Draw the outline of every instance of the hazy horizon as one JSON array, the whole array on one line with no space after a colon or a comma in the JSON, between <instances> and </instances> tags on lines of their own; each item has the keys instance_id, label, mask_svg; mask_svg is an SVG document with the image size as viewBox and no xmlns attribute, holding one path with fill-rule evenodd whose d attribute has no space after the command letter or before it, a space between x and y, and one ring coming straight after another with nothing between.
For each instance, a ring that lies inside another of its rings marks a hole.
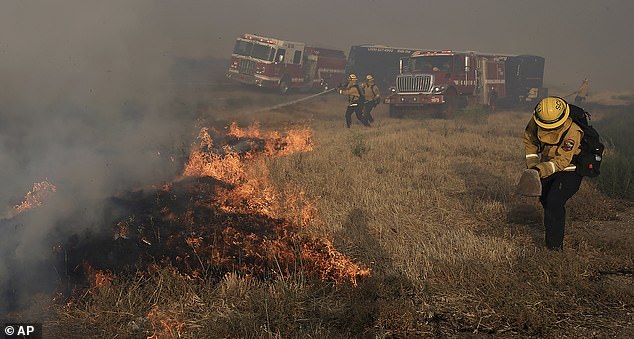
<instances>
[{"instance_id":1,"label":"hazy horizon","mask_svg":"<svg viewBox=\"0 0 634 339\"><path fill-rule=\"evenodd\" d=\"M627 36L632 25L629 17L634 11L634 2L613 0L603 1L538 1L514 2L498 0L432 2L412 0L380 1L365 0L304 2L283 0L257 1L117 1L99 2L68 0L50 2L9 0L0 4L0 73L7 82L6 70L18 73L31 64L48 71L66 70L65 75L83 72L84 76L108 66L143 67L145 63L167 68L173 57L213 58L229 58L236 37L247 32L344 50L347 54L351 45L372 44L431 49L469 50L505 54L535 54L546 58L545 81L547 85L575 90L584 78L590 78L591 90L634 90L634 79L621 74L634 74L634 65L618 63L634 52L634 45Z\"/></svg>"}]
</instances>

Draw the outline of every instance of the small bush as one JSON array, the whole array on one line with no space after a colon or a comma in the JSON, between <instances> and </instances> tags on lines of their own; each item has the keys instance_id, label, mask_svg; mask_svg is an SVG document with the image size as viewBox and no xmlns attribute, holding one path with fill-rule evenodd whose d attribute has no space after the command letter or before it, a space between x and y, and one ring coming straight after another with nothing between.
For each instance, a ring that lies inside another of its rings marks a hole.
<instances>
[{"instance_id":1,"label":"small bush","mask_svg":"<svg viewBox=\"0 0 634 339\"><path fill-rule=\"evenodd\" d=\"M352 136L351 146L352 154L360 158L364 156L369 150L369 147L366 142L362 134L357 133Z\"/></svg>"}]
</instances>

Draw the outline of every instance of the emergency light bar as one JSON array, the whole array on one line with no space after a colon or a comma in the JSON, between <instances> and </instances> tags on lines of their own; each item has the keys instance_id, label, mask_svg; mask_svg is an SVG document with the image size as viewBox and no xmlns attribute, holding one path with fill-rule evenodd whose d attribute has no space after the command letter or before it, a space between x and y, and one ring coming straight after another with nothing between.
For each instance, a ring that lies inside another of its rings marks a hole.
<instances>
[{"instance_id":1,"label":"emergency light bar","mask_svg":"<svg viewBox=\"0 0 634 339\"><path fill-rule=\"evenodd\" d=\"M246 34L245 35L244 33L243 38L250 40L267 43L272 44L277 44L277 40L272 39L268 38L262 37Z\"/></svg>"},{"instance_id":2,"label":"emergency light bar","mask_svg":"<svg viewBox=\"0 0 634 339\"><path fill-rule=\"evenodd\" d=\"M452 54L455 53L451 50L442 50L440 51L417 51L413 53L413 56L434 55L448 54Z\"/></svg>"}]
</instances>

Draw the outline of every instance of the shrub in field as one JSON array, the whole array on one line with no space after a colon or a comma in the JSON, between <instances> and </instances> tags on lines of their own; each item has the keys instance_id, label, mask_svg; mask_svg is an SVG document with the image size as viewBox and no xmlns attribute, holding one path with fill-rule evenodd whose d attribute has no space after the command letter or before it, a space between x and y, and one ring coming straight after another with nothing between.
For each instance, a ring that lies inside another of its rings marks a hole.
<instances>
[{"instance_id":1,"label":"shrub in field","mask_svg":"<svg viewBox=\"0 0 634 339\"><path fill-rule=\"evenodd\" d=\"M629 130L630 126L634 126L634 117L631 113L634 108L634 105L607 109L603 118L595 123L602 137L613 149L605 155L598 183L601 190L605 193L611 196L630 200L634 200L634 167L633 169L634 161L634 136Z\"/></svg>"},{"instance_id":2,"label":"shrub in field","mask_svg":"<svg viewBox=\"0 0 634 339\"><path fill-rule=\"evenodd\" d=\"M363 136L359 133L354 133L356 134L352 135L350 145L351 143L351 148L352 154L360 158L362 157L368 152L369 148Z\"/></svg>"}]
</instances>

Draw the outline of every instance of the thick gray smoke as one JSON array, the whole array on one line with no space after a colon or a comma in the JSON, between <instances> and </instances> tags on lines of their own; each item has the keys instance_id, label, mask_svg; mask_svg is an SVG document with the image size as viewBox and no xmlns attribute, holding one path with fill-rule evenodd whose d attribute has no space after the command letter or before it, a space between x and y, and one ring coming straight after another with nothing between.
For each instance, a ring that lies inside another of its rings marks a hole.
<instances>
[{"instance_id":1,"label":"thick gray smoke","mask_svg":"<svg viewBox=\"0 0 634 339\"><path fill-rule=\"evenodd\" d=\"M40 267L52 254L52 243L103 223L103 203L106 198L126 190L144 187L172 179L178 169L178 158L185 142L194 132L193 113L175 105L168 71L179 51L172 50L170 38L160 33L162 18L154 13L150 2L88 2L84 1L38 2L13 1L0 5L0 146L0 233L0 313L8 305L21 304L21 287L33 286L39 280L55 282L54 270L50 267ZM9 218L11 207L20 203L33 184L46 179L58 188L40 207Z\"/></svg>"},{"instance_id":2,"label":"thick gray smoke","mask_svg":"<svg viewBox=\"0 0 634 339\"><path fill-rule=\"evenodd\" d=\"M634 90L632 63L626 61L633 52L629 34L634 2L627 0L556 2L544 0L513 2L499 0L426 2L417 0L380 1L376 0L328 0L308 2L285 0L204 1L120 0L98 1L76 0L44 1L5 0L0 3L0 182L0 292L11 279L16 286L31 280L29 274L51 252L50 241L95 227L103 219L102 200L123 190L139 188L169 180L177 169L179 151L194 132L194 111L183 103L175 104L169 71L177 57L227 58L237 35L250 32L341 49L347 52L351 45L370 43L415 48L469 50L510 54L536 54L546 58L545 83L560 95L576 90L584 77L590 78L591 89ZM57 191L38 209L9 219L2 217L13 205L18 204L34 183L46 179L57 186ZM5 295L1 293L0 305L5 305Z\"/></svg>"}]
</instances>

